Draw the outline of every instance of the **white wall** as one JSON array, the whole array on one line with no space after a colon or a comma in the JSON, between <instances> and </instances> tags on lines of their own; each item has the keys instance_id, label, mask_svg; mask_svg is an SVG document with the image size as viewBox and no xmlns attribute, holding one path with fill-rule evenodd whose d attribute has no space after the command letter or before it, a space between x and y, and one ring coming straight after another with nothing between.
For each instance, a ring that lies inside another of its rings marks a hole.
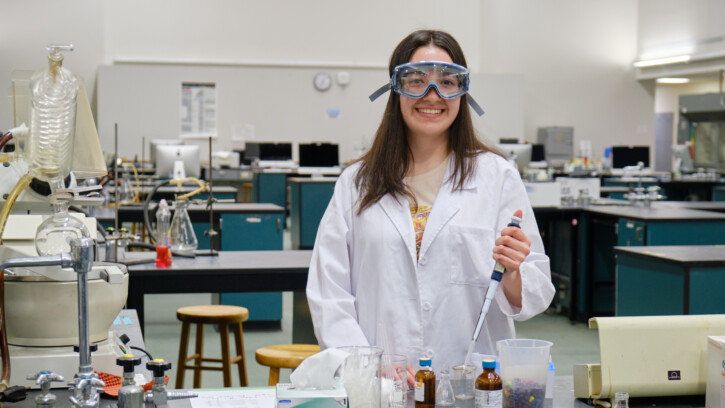
<instances>
[{"instance_id":1,"label":"white wall","mask_svg":"<svg viewBox=\"0 0 725 408\"><path fill-rule=\"evenodd\" d=\"M537 128L547 126L574 126L575 153L580 140L591 140L594 159L601 157L605 147L617 144L652 144L654 136L653 100L651 93L635 80L632 65L637 51L637 3L630 1L587 2L558 0L542 1L509 0L485 2L481 5L482 66L486 72L517 72L524 75L526 106L524 139L535 141Z\"/></svg>"},{"instance_id":2,"label":"white wall","mask_svg":"<svg viewBox=\"0 0 725 408\"><path fill-rule=\"evenodd\" d=\"M721 0L639 0L638 27L638 54L640 59L650 59L667 56L707 52L725 49L725 2Z\"/></svg>"},{"instance_id":3,"label":"white wall","mask_svg":"<svg viewBox=\"0 0 725 408\"><path fill-rule=\"evenodd\" d=\"M0 3L0 15L13 17L0 27L0 38L13 40L0 42L0 83L8 84L12 69L36 69L45 65L43 48L46 43L65 41L76 43L77 51L67 57L67 67L84 77L93 101L97 67L117 61L200 60L207 62L241 63L260 62L274 66L300 62L367 67L384 66L393 48L402 37L414 29L423 27L444 29L452 33L462 44L473 72L484 74L498 74L522 78L519 92L524 94L524 124L512 123L511 128L523 139L534 141L536 129L541 126L575 126L575 140L591 140L596 158L606 146L619 143L651 143L653 139L653 92L635 81L631 65L637 54L638 6L632 1L583 2L576 0L453 0L445 3L429 0L375 0L360 2L329 0L247 0L157 0L153 1L71 0L60 2L48 0L6 0ZM10 109L7 99L0 99L0 128L9 127ZM497 102L485 95L475 94L490 116L496 112ZM480 131L493 139L506 132L501 129L487 129L485 118Z\"/></svg>"}]
</instances>

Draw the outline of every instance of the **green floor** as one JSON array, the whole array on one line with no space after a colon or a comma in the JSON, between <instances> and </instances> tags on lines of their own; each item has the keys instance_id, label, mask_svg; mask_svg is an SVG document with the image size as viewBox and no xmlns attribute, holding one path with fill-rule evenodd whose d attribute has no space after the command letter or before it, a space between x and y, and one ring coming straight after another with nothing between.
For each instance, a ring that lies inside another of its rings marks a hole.
<instances>
[{"instance_id":1,"label":"green floor","mask_svg":"<svg viewBox=\"0 0 725 408\"><path fill-rule=\"evenodd\" d=\"M568 318L558 315L542 314L528 321L516 323L517 337L542 339L552 341L554 345L551 351L557 375L572 375L573 364L594 363L599 361L599 350L596 330L588 329L583 323L570 324ZM145 339L147 350L156 358L162 358L172 362L173 369L169 372L171 389L174 385L176 376L176 366L181 326L175 319L175 309L184 305L211 303L211 295L205 294L194 295L146 295L147 325ZM292 293L284 293L283 298L283 313L282 330L272 330L268 331L245 329L244 337L250 386L262 386L267 384L268 368L257 364L254 358L254 353L257 348L273 344L291 344ZM209 356L218 356L220 352L219 335L211 328L206 331L205 342L205 353ZM202 378L202 387L207 388L222 386L222 373L205 371ZM285 382L289 380L289 370L282 370L280 381ZM191 388L192 380L190 370L186 375L185 388ZM233 385L238 386L239 382L237 374L233 371Z\"/></svg>"}]
</instances>

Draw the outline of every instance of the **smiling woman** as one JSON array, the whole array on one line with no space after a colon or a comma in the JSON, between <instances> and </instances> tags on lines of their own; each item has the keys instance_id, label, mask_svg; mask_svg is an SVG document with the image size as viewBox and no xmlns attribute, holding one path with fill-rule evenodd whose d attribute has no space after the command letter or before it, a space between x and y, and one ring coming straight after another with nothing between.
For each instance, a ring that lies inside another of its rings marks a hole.
<instances>
[{"instance_id":1,"label":"smiling woman","mask_svg":"<svg viewBox=\"0 0 725 408\"><path fill-rule=\"evenodd\" d=\"M346 169L336 183L334 194L320 224L310 267L307 294L317 338L322 347L385 345L385 352L406 355L411 365L420 357L432 358L434 371L463 363L495 262L500 262L506 270L474 351L493 355L495 341L515 337L513 320L525 320L545 310L554 296L549 265L526 192L517 170L476 137L468 107L482 114L468 94L469 76L463 51L453 37L441 31L415 31L398 44L389 63L390 82L373 94L372 100L392 89L371 149L353 165ZM519 209L524 213L521 229L506 226L512 214Z\"/></svg>"}]
</instances>

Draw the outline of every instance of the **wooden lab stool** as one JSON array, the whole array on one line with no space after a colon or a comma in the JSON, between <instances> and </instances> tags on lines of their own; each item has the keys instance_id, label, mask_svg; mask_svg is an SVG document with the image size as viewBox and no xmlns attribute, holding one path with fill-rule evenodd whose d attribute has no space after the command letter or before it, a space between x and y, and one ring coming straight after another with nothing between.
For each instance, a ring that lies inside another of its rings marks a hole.
<instances>
[{"instance_id":1,"label":"wooden lab stool","mask_svg":"<svg viewBox=\"0 0 725 408\"><path fill-rule=\"evenodd\" d=\"M276 385L279 380L280 368L296 369L304 359L320 351L319 345L303 344L287 344L285 345L274 345L260 348L256 350L255 359L260 365L269 366L270 370L268 385L272 386Z\"/></svg>"},{"instance_id":2,"label":"wooden lab stool","mask_svg":"<svg viewBox=\"0 0 725 408\"><path fill-rule=\"evenodd\" d=\"M177 308L177 317L182 323L182 329L177 367L176 388L180 389L184 387L184 378L185 370L194 369L193 388L201 388L201 370L223 371L223 387L231 387L231 365L237 363L241 386L248 386L246 364L244 353L242 323L248 319L249 313L247 308L237 306L221 305L202 305ZM211 324L218 325L221 341L221 358L207 358L203 356L204 334L204 324ZM187 357L190 326L191 322L196 324L195 354ZM230 325L233 329L236 348L236 356L230 358L229 331ZM203 365L204 362L222 363L221 367ZM193 365L185 364L194 359Z\"/></svg>"}]
</instances>

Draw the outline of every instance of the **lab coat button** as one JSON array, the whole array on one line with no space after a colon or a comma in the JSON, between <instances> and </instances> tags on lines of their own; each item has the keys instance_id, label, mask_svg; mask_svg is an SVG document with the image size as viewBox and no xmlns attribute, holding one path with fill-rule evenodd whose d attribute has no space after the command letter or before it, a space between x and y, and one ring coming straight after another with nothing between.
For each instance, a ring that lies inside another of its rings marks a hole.
<instances>
[{"instance_id":1,"label":"lab coat button","mask_svg":"<svg viewBox=\"0 0 725 408\"><path fill-rule=\"evenodd\" d=\"M427 357L432 358L433 358L434 354L433 350L432 349L428 349L426 353Z\"/></svg>"},{"instance_id":2,"label":"lab coat button","mask_svg":"<svg viewBox=\"0 0 725 408\"><path fill-rule=\"evenodd\" d=\"M429 302L425 302L423 305L424 312L425 311L430 311L431 309L431 304Z\"/></svg>"},{"instance_id":3,"label":"lab coat button","mask_svg":"<svg viewBox=\"0 0 725 408\"><path fill-rule=\"evenodd\" d=\"M421 265L425 265L427 262L427 258L425 257L421 257L423 258L420 258L419 262Z\"/></svg>"}]
</instances>

